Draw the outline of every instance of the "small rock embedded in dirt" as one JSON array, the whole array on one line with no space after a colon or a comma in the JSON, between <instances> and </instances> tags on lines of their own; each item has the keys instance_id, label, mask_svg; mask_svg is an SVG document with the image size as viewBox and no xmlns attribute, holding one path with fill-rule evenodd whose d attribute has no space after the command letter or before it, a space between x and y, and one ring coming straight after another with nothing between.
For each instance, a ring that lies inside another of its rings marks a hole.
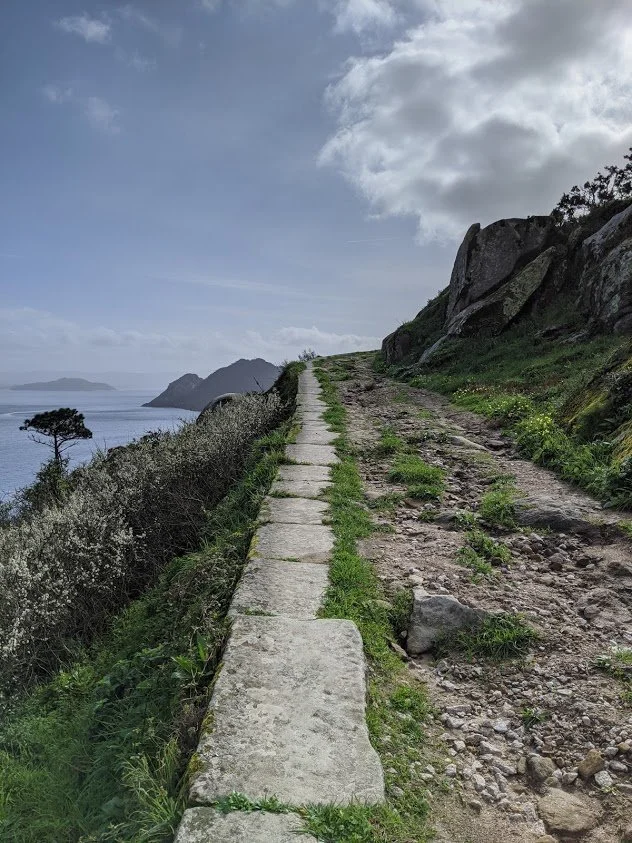
<instances>
[{"instance_id":1,"label":"small rock embedded in dirt","mask_svg":"<svg viewBox=\"0 0 632 843\"><path fill-rule=\"evenodd\" d=\"M602 770L594 774L594 779L596 783L600 788L605 789L612 787L613 783L613 779L606 770Z\"/></svg>"},{"instance_id":2,"label":"small rock embedded in dirt","mask_svg":"<svg viewBox=\"0 0 632 843\"><path fill-rule=\"evenodd\" d=\"M553 775L557 768L555 764L550 758L535 754L527 758L527 767L530 777L536 782L541 783Z\"/></svg>"},{"instance_id":3,"label":"small rock embedded in dirt","mask_svg":"<svg viewBox=\"0 0 632 843\"><path fill-rule=\"evenodd\" d=\"M429 651L443 634L472 627L479 624L487 613L480 609L474 609L464 605L451 595L431 595L422 588L415 588L413 607L408 629L406 645L409 655L418 655Z\"/></svg>"},{"instance_id":4,"label":"small rock embedded in dirt","mask_svg":"<svg viewBox=\"0 0 632 843\"><path fill-rule=\"evenodd\" d=\"M588 779L596 773L605 768L605 762L600 752L595 749L591 749L584 758L577 766L578 772L583 779Z\"/></svg>"},{"instance_id":5,"label":"small rock embedded in dirt","mask_svg":"<svg viewBox=\"0 0 632 843\"><path fill-rule=\"evenodd\" d=\"M602 813L599 803L594 800L580 797L566 792L560 789L555 789L538 801L538 810L548 829L552 831L570 834L578 834L592 830L599 823Z\"/></svg>"}]
</instances>

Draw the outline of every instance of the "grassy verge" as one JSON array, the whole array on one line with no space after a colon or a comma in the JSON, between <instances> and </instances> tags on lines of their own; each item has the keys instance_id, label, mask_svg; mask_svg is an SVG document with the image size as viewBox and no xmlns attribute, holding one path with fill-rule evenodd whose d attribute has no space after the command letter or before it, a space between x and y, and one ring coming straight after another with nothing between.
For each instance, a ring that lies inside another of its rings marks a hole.
<instances>
[{"instance_id":1,"label":"grassy verge","mask_svg":"<svg viewBox=\"0 0 632 843\"><path fill-rule=\"evenodd\" d=\"M329 491L335 544L330 571L330 585L322 613L324 617L349 619L355 622L362 635L369 668L369 689L367 717L372 742L380 754L385 771L388 800L384 806L314 807L302 812L308 830L321 841L367 843L408 843L428 838L428 806L423 782L418 776L423 770L421 759L425 744L424 723L430 711L423 686L413 681L389 645L395 638L388 606L370 563L357 552L357 541L371 534L373 528L370 517L362 505L363 495L361 482L353 452L345 436L345 411L338 399L334 383L322 368L315 371L323 388L323 395L328 407L326 416L340 435L336 445L342 461L332 471L333 485Z\"/></svg>"},{"instance_id":2,"label":"grassy verge","mask_svg":"<svg viewBox=\"0 0 632 843\"><path fill-rule=\"evenodd\" d=\"M624 394L628 384L625 366L613 372L611 382L597 377L613 354L620 353L625 360L625 341L618 337L599 337L586 342L566 343L539 338L535 323L510 330L500 338L456 340L446 343L430 366L416 371L394 367L390 373L416 387L433 390L446 395L457 405L483 415L495 421L513 435L521 452L535 462L553 469L563 478L585 489L609 505L632 508L632 459L626 458L625 443L629 437L631 416ZM585 417L569 410L578 401L587 405L582 411L587 419L596 419L592 427L587 423L578 424ZM609 413L598 412L602 405L615 408ZM602 389L612 391L605 397L598 391Z\"/></svg>"},{"instance_id":3,"label":"grassy verge","mask_svg":"<svg viewBox=\"0 0 632 843\"><path fill-rule=\"evenodd\" d=\"M142 841L152 843L171 840L184 805L186 766L197 741L200 721L206 709L210 687L228 629L225 616L234 587L242 569L261 502L283 456L287 430L282 428L255 443L244 476L208 515L200 550L172 561L149 591L116 616L107 634L69 660L67 668L22 700L0 727L0 839L21 843L59 843L63 841Z\"/></svg>"}]
</instances>

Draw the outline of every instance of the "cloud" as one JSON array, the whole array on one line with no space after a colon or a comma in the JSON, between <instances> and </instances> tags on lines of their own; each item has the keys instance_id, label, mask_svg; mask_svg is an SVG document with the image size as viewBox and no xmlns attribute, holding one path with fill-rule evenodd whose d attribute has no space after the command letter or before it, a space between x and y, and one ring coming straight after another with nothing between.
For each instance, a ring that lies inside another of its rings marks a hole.
<instances>
[{"instance_id":1,"label":"cloud","mask_svg":"<svg viewBox=\"0 0 632 843\"><path fill-rule=\"evenodd\" d=\"M102 98L97 96L82 97L76 95L72 88L53 84L47 84L42 89L43 96L51 103L55 105L73 104L81 110L84 116L93 128L109 134L117 134L121 131L118 121L119 111Z\"/></svg>"},{"instance_id":2,"label":"cloud","mask_svg":"<svg viewBox=\"0 0 632 843\"><path fill-rule=\"evenodd\" d=\"M368 29L379 27L391 27L396 23L398 16L394 4L386 0L335 0L335 2L325 2L325 6L335 17L335 30L339 32L352 31L358 35Z\"/></svg>"},{"instance_id":3,"label":"cloud","mask_svg":"<svg viewBox=\"0 0 632 843\"><path fill-rule=\"evenodd\" d=\"M84 103L84 113L90 124L95 128L107 133L116 134L120 132L120 127L118 124L119 111L111 106L102 98L95 96L89 96Z\"/></svg>"},{"instance_id":4,"label":"cloud","mask_svg":"<svg viewBox=\"0 0 632 843\"><path fill-rule=\"evenodd\" d=\"M156 19L148 15L133 5L129 4L119 8L118 13L123 20L140 28L161 39L168 47L177 48L180 44L182 40L183 31L181 26L163 22Z\"/></svg>"},{"instance_id":5,"label":"cloud","mask_svg":"<svg viewBox=\"0 0 632 843\"><path fill-rule=\"evenodd\" d=\"M64 17L55 22L55 26L66 33L78 35L88 42L104 44L110 41L111 33L111 25L107 20L91 18L84 14L80 15Z\"/></svg>"},{"instance_id":6,"label":"cloud","mask_svg":"<svg viewBox=\"0 0 632 843\"><path fill-rule=\"evenodd\" d=\"M54 104L62 104L71 101L73 97L73 90L69 87L63 87L53 84L47 84L42 88L42 92L48 101Z\"/></svg>"},{"instance_id":7,"label":"cloud","mask_svg":"<svg viewBox=\"0 0 632 843\"><path fill-rule=\"evenodd\" d=\"M273 358L278 361L283 358L294 357L301 351L307 347L314 348L318 354L327 355L378 348L381 343L381 338L351 334L340 334L323 331L315 326L309 328L291 327L280 328L266 335L255 331L248 331L246 335L248 344L255 349L259 349L257 353Z\"/></svg>"},{"instance_id":8,"label":"cloud","mask_svg":"<svg viewBox=\"0 0 632 843\"><path fill-rule=\"evenodd\" d=\"M322 149L319 163L336 167L368 201L376 215L412 215L418 218L421 238L459 238L471 222L548 211L574 182L591 177L599 167L616 160L632 142L632 29L629 0L611 0L606 4L582 0L428 0L417 4L423 11L423 22L411 27L381 54L350 58L339 79L328 88L325 101L337 120L337 129Z\"/></svg>"}]
</instances>

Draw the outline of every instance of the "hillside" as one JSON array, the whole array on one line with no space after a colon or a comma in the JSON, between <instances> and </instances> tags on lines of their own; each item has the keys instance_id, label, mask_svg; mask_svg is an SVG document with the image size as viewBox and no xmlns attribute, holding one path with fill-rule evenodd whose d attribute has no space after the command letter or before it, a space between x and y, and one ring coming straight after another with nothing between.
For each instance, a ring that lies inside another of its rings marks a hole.
<instances>
[{"instance_id":1,"label":"hillside","mask_svg":"<svg viewBox=\"0 0 632 843\"><path fill-rule=\"evenodd\" d=\"M260 358L250 360L241 359L210 374L205 380L196 375L189 373L170 383L166 390L143 406L154 407L173 407L190 410L203 410L216 396L230 392L240 393L264 391L270 388L279 375L279 368Z\"/></svg>"},{"instance_id":2,"label":"hillside","mask_svg":"<svg viewBox=\"0 0 632 843\"><path fill-rule=\"evenodd\" d=\"M10 389L15 390L48 391L114 391L115 388L106 383L92 382L82 378L71 378L63 377L61 378L47 382L37 382L11 386Z\"/></svg>"}]
</instances>

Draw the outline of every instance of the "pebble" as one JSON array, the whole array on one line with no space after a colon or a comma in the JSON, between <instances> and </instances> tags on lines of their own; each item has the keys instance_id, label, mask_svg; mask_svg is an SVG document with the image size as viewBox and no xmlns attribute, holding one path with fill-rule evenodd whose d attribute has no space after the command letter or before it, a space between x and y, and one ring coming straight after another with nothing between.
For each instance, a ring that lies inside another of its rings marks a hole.
<instances>
[{"instance_id":1,"label":"pebble","mask_svg":"<svg viewBox=\"0 0 632 843\"><path fill-rule=\"evenodd\" d=\"M595 781L600 788L605 789L610 788L613 784L613 779L606 770L601 770L594 774Z\"/></svg>"},{"instance_id":2,"label":"pebble","mask_svg":"<svg viewBox=\"0 0 632 843\"><path fill-rule=\"evenodd\" d=\"M449 777L453 777L457 775L457 768L455 764L450 764L446 766L445 771L445 775Z\"/></svg>"}]
</instances>

